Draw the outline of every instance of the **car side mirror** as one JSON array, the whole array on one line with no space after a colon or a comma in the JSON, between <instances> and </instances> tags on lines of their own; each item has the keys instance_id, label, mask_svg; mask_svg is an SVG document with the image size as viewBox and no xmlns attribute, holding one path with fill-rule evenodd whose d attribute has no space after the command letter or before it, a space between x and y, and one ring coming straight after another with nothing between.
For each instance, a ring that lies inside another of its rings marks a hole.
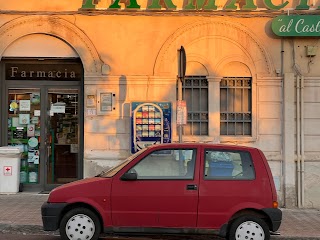
<instances>
[{"instance_id":1,"label":"car side mirror","mask_svg":"<svg viewBox=\"0 0 320 240\"><path fill-rule=\"evenodd\" d=\"M130 181L137 180L137 173L132 173L126 172L128 173L123 174L120 179L124 181Z\"/></svg>"}]
</instances>

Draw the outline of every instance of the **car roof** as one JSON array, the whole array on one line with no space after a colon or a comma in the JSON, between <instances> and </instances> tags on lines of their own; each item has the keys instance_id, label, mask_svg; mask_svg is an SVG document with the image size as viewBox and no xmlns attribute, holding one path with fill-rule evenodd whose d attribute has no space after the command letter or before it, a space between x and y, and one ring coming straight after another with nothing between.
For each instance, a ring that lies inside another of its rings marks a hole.
<instances>
[{"instance_id":1,"label":"car roof","mask_svg":"<svg viewBox=\"0 0 320 240\"><path fill-rule=\"evenodd\" d=\"M240 150L238 149L246 150L250 150L257 149L257 148L246 146L231 144L225 144L203 143L165 143L161 144L157 144L149 146L148 148L160 148L167 147L171 148L178 147L184 147L188 148L197 147L201 146L205 148L222 148Z\"/></svg>"}]
</instances>

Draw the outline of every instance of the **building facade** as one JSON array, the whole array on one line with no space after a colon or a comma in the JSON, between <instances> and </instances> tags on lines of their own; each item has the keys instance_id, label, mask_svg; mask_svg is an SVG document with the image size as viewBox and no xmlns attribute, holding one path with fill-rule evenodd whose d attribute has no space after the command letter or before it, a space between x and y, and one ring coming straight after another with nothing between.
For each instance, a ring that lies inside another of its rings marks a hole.
<instances>
[{"instance_id":1,"label":"building facade","mask_svg":"<svg viewBox=\"0 0 320 240\"><path fill-rule=\"evenodd\" d=\"M0 5L0 67L1 95L1 146L12 145L20 148L22 153L20 178L25 190L32 189L49 190L61 184L97 174L104 169L114 166L139 149L151 144L169 142L202 142L236 144L257 147L264 151L273 173L281 206L320 208L320 156L319 141L320 129L320 72L317 49L319 42L320 31L318 3L283 1L205 1L131 1L123 2L106 0L96 1L26 1L18 0L14 2L6 1ZM178 51L182 45L186 51L186 75L182 84L182 97L186 102L187 114L177 117L178 81L177 77ZM179 139L178 123L185 117L188 123L182 127L182 138Z\"/></svg>"}]
</instances>

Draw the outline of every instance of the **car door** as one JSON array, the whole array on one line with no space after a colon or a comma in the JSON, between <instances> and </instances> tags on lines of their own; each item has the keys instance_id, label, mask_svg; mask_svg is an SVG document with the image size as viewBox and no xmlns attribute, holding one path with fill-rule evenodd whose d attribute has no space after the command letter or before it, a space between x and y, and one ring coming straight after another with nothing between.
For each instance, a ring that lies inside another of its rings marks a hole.
<instances>
[{"instance_id":1,"label":"car door","mask_svg":"<svg viewBox=\"0 0 320 240\"><path fill-rule=\"evenodd\" d=\"M191 228L196 227L197 221L198 189L199 175L195 168L198 169L199 161L196 148L185 147L168 147L164 149L160 147L153 148L143 157L136 162L134 161L122 171L114 178L111 195L112 215L113 225L117 227L162 227ZM137 179L133 180L121 180L121 176L125 173L133 172L137 174Z\"/></svg>"},{"instance_id":2,"label":"car door","mask_svg":"<svg viewBox=\"0 0 320 240\"><path fill-rule=\"evenodd\" d=\"M244 148L228 147L205 147L202 152L202 167L200 179L199 205L198 216L198 227L203 228L220 228L222 224L226 223L231 215L236 211L247 208L258 208L267 196L262 187L259 175L257 175L257 164L254 165L255 152L249 150Z\"/></svg>"}]
</instances>

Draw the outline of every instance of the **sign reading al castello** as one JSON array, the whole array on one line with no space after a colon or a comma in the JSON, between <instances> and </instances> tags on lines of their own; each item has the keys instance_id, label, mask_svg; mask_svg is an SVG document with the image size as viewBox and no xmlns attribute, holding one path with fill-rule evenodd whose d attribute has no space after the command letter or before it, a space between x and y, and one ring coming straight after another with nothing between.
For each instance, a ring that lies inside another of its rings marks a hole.
<instances>
[{"instance_id":1,"label":"sign reading al castello","mask_svg":"<svg viewBox=\"0 0 320 240\"><path fill-rule=\"evenodd\" d=\"M145 8L147 10L159 10L163 11L170 10L175 10L179 9L184 10L211 10L215 11L220 10L257 10L258 8L255 0L243 0L240 5L238 0L227 0L223 1L221 9L221 0L218 5L215 0L194 0L178 1L182 3L182 6L176 6L179 4L174 2L176 0L150 0ZM98 1L92 0L84 0L82 5L80 9L86 10L87 9L100 9L113 10L117 9L140 10L142 6L139 4L139 0L127 0L124 8L123 5L121 0L113 0L111 4L107 6L102 6L103 4L95 3ZM264 7L269 10L281 10L285 9L290 2L289 1L285 1L271 0L262 0ZM310 9L309 0L302 0L298 1L295 1L291 4L296 4L294 10L306 10ZM320 6L314 9L316 10L320 10ZM292 6L289 7L292 9Z\"/></svg>"},{"instance_id":2,"label":"sign reading al castello","mask_svg":"<svg viewBox=\"0 0 320 240\"><path fill-rule=\"evenodd\" d=\"M320 16L318 15L282 15L284 16L279 16L273 19L272 24L272 30L276 35L284 37L319 37L320 35Z\"/></svg>"}]
</instances>

